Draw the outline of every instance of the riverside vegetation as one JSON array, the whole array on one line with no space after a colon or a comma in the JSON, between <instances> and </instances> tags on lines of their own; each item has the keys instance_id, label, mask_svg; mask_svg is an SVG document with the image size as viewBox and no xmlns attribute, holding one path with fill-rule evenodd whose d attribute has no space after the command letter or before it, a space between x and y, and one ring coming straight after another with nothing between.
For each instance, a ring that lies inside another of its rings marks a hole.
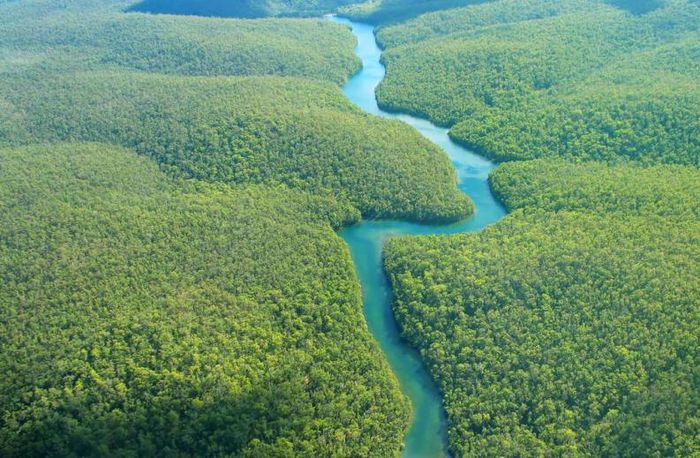
<instances>
[{"instance_id":1,"label":"riverside vegetation","mask_svg":"<svg viewBox=\"0 0 700 458\"><path fill-rule=\"evenodd\" d=\"M337 86L359 67L349 30L320 19L221 20L123 13L129 2L32 0L0 3L0 308L1 312L0 453L4 456L206 455L267 456L397 456L410 419L410 408L362 319L360 291L347 248L333 231L366 217L392 216L427 221L455 220L471 212L470 202L456 191L454 170L441 151L399 122L374 120L348 104Z\"/></svg>"},{"instance_id":2,"label":"riverside vegetation","mask_svg":"<svg viewBox=\"0 0 700 458\"><path fill-rule=\"evenodd\" d=\"M429 14L399 25L381 28L378 35L385 48L388 76L378 91L382 106L421 114L452 128L452 137L497 160L540 159L502 164L490 177L493 191L512 214L482 233L442 237L402 237L391 240L385 251L385 265L395 292L394 309L403 334L421 353L444 396L449 425L450 448L456 456L693 456L700 453L700 386L697 367L700 359L700 213L700 158L699 3L686 1L655 2L626 11L605 2L502 1Z\"/></svg>"},{"instance_id":3,"label":"riverside vegetation","mask_svg":"<svg viewBox=\"0 0 700 458\"><path fill-rule=\"evenodd\" d=\"M8 132L1 140L9 143L47 141L100 141L126 146L152 158L171 174L192 178L231 183L279 183L320 194L329 193L352 203L367 217L401 217L424 221L456 220L470 211L469 201L457 191L455 173L448 159L434 146L400 123L375 120L352 107L332 84L278 77L224 78L199 78L166 76L135 73L93 71L88 73L71 73L50 78L16 77L0 83L0 96L17 114L1 132Z\"/></svg>"},{"instance_id":4,"label":"riverside vegetation","mask_svg":"<svg viewBox=\"0 0 700 458\"><path fill-rule=\"evenodd\" d=\"M700 310L697 305L700 292L700 171L679 166L658 166L646 169L627 165L577 164L539 160L504 165L491 176L494 189L512 213L498 224L479 233L445 237L402 237L391 240L386 249L386 265L395 291L395 311L404 336L419 349L444 395L449 424L450 446L457 456L533 456L550 454L576 456L693 456L700 451L698 438L700 341Z\"/></svg>"},{"instance_id":5,"label":"riverside vegetation","mask_svg":"<svg viewBox=\"0 0 700 458\"><path fill-rule=\"evenodd\" d=\"M199 455L282 456L295 453L307 455L394 455L407 421L407 408L361 320L360 295L347 250L332 229L359 219L357 209L282 187L243 187L175 181L166 177L153 162L124 149L102 144L54 144L0 150L0 238L2 242L0 304L3 312L0 365L2 369L0 448L3 456Z\"/></svg>"},{"instance_id":6,"label":"riverside vegetation","mask_svg":"<svg viewBox=\"0 0 700 458\"><path fill-rule=\"evenodd\" d=\"M362 320L360 292L347 249L333 231L366 217L447 223L471 214L472 205L455 187L455 172L440 150L400 123L368 117L344 100L338 88L358 68L349 31L321 19L225 19L123 13L133 9L157 10L158 6L116 0L0 1L0 369L0 453L4 456L84 455L397 456L410 419L410 408ZM380 24L405 21L378 29L388 73L377 94L382 107L426 116L451 128L453 138L496 160L520 160L499 166L491 178L492 189L512 214L482 233L435 237L399 237L388 242L384 262L395 292L395 313L404 337L419 350L445 398L451 451L457 456L692 456L700 453L700 308L700 188L699 2L692 0L623 0L371 1L230 2L235 11L194 11L184 2L171 4L172 12L240 16L306 16L335 9Z\"/></svg>"},{"instance_id":7,"label":"riverside vegetation","mask_svg":"<svg viewBox=\"0 0 700 458\"><path fill-rule=\"evenodd\" d=\"M682 0L668 0L662 7L642 15L635 15L603 2L575 0L556 1L532 0L527 2L504 0L496 2L428 14L406 23L381 29L377 36L387 51L384 57L389 74L378 90L379 102L388 109L408 111L426 116L438 123L452 127L451 136L486 155L499 160L526 159L544 156L560 156L604 160L630 159L647 163L661 162L700 165L697 152L700 148L700 91L697 76L700 72L700 3Z\"/></svg>"}]
</instances>

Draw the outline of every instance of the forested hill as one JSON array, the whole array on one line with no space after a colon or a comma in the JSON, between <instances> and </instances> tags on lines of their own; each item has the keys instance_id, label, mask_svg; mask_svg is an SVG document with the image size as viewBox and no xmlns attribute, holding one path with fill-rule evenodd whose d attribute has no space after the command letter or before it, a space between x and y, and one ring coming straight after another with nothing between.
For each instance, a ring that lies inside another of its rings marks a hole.
<instances>
[{"instance_id":1,"label":"forested hill","mask_svg":"<svg viewBox=\"0 0 700 458\"><path fill-rule=\"evenodd\" d=\"M493 2L498 0L367 0L367 1L339 7L339 12L355 20L368 22L379 25L384 25L401 22L432 11L455 9L460 7ZM635 14L644 14L664 6L664 0L602 0L611 5L629 11ZM531 2L523 0L521 11L528 11L532 6ZM556 10L561 2L558 0L549 2L548 8ZM434 29L442 29L444 25L439 22L433 21ZM538 17L530 10L529 14L533 17ZM585 0L590 4L597 0Z\"/></svg>"},{"instance_id":2,"label":"forested hill","mask_svg":"<svg viewBox=\"0 0 700 458\"><path fill-rule=\"evenodd\" d=\"M84 456L396 456L409 423L410 407L363 321L359 288L348 250L334 231L365 216L391 216L424 221L454 220L471 213L471 204L456 188L455 172L445 154L399 122L376 120L358 111L343 96L339 87L358 67L353 36L346 28L322 19L227 19L124 13L130 2L100 0L0 2L0 316L0 411L0 455L9 457Z\"/></svg>"},{"instance_id":3,"label":"forested hill","mask_svg":"<svg viewBox=\"0 0 700 458\"><path fill-rule=\"evenodd\" d=\"M672 220L687 219L700 219L700 208L697 204L700 197L700 174L697 169L683 166L664 166L642 167L633 165L611 166L597 162L574 164L562 160L540 159L531 161L505 163L495 170L490 177L491 186L494 192L510 211L521 209L536 208L554 212L565 211L590 212L618 215L645 215L662 216Z\"/></svg>"},{"instance_id":4,"label":"forested hill","mask_svg":"<svg viewBox=\"0 0 700 458\"><path fill-rule=\"evenodd\" d=\"M45 72L56 66L61 71L85 68L90 70L107 66L170 74L211 76L216 75L271 75L304 77L342 83L361 65L353 53L354 40L351 34L329 21L319 19L299 20L244 20L126 14L118 10L118 5L105 2L103 8L91 7L87 1L73 0L66 3L65 9L57 9L52 2L22 2L3 6L0 18L0 49L14 57L12 63L21 69L30 64Z\"/></svg>"},{"instance_id":5,"label":"forested hill","mask_svg":"<svg viewBox=\"0 0 700 458\"><path fill-rule=\"evenodd\" d=\"M443 237L409 237L391 240L386 250L386 264L395 292L395 311L405 337L419 348L444 395L449 424L450 446L456 456L530 456L543 455L592 456L696 456L700 451L697 420L700 415L700 308L700 226L697 205L700 200L700 171L690 167L660 166L643 169L634 165L577 164L539 160L503 165L492 177L493 188L513 213L482 233Z\"/></svg>"},{"instance_id":6,"label":"forested hill","mask_svg":"<svg viewBox=\"0 0 700 458\"><path fill-rule=\"evenodd\" d=\"M0 407L0 455L5 457L56 456L266 456L395 455L407 421L408 408L363 322L359 290L345 245L332 229L358 219L357 211L327 198L317 198L282 187L238 187L174 181L159 171L155 163L126 149L99 144L62 144L0 150L0 308L3 317L0 338Z\"/></svg>"},{"instance_id":7,"label":"forested hill","mask_svg":"<svg viewBox=\"0 0 700 458\"><path fill-rule=\"evenodd\" d=\"M455 173L446 155L407 126L395 122L376 120L359 112L343 97L338 86L311 80L324 80L339 84L358 68L353 37L345 27L320 19L293 20L289 19L235 20L129 14L93 7L87 16L81 14L73 0L63 12L41 2L7 5L1 18L2 54L8 56L5 65L0 64L0 106L5 108L0 116L0 144L14 145L45 141L81 140L107 142L130 147L158 161L169 173L227 183L284 183L288 186L351 201L367 217L397 217L426 221L456 220L471 213L471 203L457 190ZM192 78L188 76L275 76L284 78Z\"/></svg>"},{"instance_id":8,"label":"forested hill","mask_svg":"<svg viewBox=\"0 0 700 458\"><path fill-rule=\"evenodd\" d=\"M421 14L437 10L447 9L474 4L484 3L493 0L370 0L363 2L357 2L353 4L339 7L339 13L357 21L368 22L374 24L387 24L399 22L415 17Z\"/></svg>"},{"instance_id":9,"label":"forested hill","mask_svg":"<svg viewBox=\"0 0 700 458\"><path fill-rule=\"evenodd\" d=\"M340 6L354 3L358 0L210 0L206 1L196 0L144 0L132 6L129 10L154 13L176 14L227 17L257 18L272 16L319 16L323 14L333 12Z\"/></svg>"},{"instance_id":10,"label":"forested hill","mask_svg":"<svg viewBox=\"0 0 700 458\"><path fill-rule=\"evenodd\" d=\"M683 0L644 2L503 0L427 14L405 23L380 28L378 35L386 50L387 77L379 88L380 104L391 109L411 111L452 127L452 137L493 158L506 161L490 177L491 188L512 214L481 233L438 237L402 237L391 240L385 251L385 264L395 295L394 309L404 337L419 349L444 396L451 452L456 456L690 456L700 455L700 373L700 222L700 4Z\"/></svg>"},{"instance_id":11,"label":"forested hill","mask_svg":"<svg viewBox=\"0 0 700 458\"><path fill-rule=\"evenodd\" d=\"M367 217L397 217L428 221L455 220L469 213L472 205L457 189L455 173L447 157L439 150L408 127L398 122L373 119L351 106L335 86L290 78L190 78L122 72L92 72L55 76L50 79L16 78L0 83L0 95L17 115L8 120L5 128L0 122L0 144L22 144L45 141L100 141L126 146L152 158L172 175L233 184L258 183L283 184L320 195L331 194L354 205Z\"/></svg>"},{"instance_id":12,"label":"forested hill","mask_svg":"<svg viewBox=\"0 0 700 458\"><path fill-rule=\"evenodd\" d=\"M389 73L377 92L382 106L396 110L405 110L427 116L438 123L453 127L451 134L454 138L495 159L506 160L553 156L616 161L622 158L648 163L700 164L700 77L698 51L700 47L700 3L683 0L667 0L646 14L634 14L601 1L500 0L494 2L427 14L405 23L380 29L378 37L387 50L384 58Z\"/></svg>"},{"instance_id":13,"label":"forested hill","mask_svg":"<svg viewBox=\"0 0 700 458\"><path fill-rule=\"evenodd\" d=\"M354 20L378 24L385 24L401 22L428 12L490 2L495 0L317 0L295 0L291 1L271 0L213 0L209 1L193 0L144 0L129 7L128 11L183 15L192 15L222 17L256 18L282 16L318 16L323 14L337 12ZM663 0L605 0L610 4L637 14L643 14L663 6Z\"/></svg>"}]
</instances>

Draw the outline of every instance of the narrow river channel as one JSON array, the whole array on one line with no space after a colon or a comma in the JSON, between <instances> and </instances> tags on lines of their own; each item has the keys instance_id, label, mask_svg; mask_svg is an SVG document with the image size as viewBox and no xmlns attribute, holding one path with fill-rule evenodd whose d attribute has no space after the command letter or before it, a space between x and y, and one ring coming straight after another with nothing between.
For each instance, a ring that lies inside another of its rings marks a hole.
<instances>
[{"instance_id":1,"label":"narrow river channel","mask_svg":"<svg viewBox=\"0 0 700 458\"><path fill-rule=\"evenodd\" d=\"M412 403L414 418L406 438L403 456L409 458L447 456L447 442L446 421L440 393L425 369L419 354L400 338L399 331L392 310L392 292L383 267L382 252L386 237L398 235L444 234L477 231L502 218L506 212L491 192L488 183L488 174L495 167L493 163L451 141L447 129L438 127L426 120L407 115L384 112L377 105L375 89L385 76L385 69L380 60L381 51L376 42L373 26L331 16L333 21L350 26L358 41L356 51L364 67L342 89L347 98L367 112L382 117L400 120L414 127L424 136L442 148L452 160L458 175L459 188L472 199L476 207L476 213L466 220L451 225L433 226L391 220L369 221L344 229L340 234L349 246L363 290L364 312L368 326L384 352L405 393Z\"/></svg>"}]
</instances>

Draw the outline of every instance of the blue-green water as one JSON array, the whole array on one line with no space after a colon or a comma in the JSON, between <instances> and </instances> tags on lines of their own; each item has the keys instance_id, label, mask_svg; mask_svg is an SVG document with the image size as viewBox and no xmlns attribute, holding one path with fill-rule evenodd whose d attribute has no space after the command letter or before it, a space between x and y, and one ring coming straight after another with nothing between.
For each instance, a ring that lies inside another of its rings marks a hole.
<instances>
[{"instance_id":1,"label":"blue-green water","mask_svg":"<svg viewBox=\"0 0 700 458\"><path fill-rule=\"evenodd\" d=\"M491 192L488 183L488 175L495 165L491 162L451 141L446 129L435 126L428 121L407 115L384 112L377 105L375 89L385 75L385 70L380 61L381 51L375 40L373 27L332 16L334 21L350 26L358 41L356 52L363 62L363 69L344 86L344 94L354 103L369 113L379 116L400 120L416 128L420 133L443 149L451 159L458 174L459 188L473 200L476 206L476 214L462 222L443 226L428 226L399 221L370 221L342 230L341 235L349 246L363 290L364 312L369 328L379 343L400 383L402 390L412 402L414 419L405 440L404 457L439 457L447 455L446 421L440 393L425 369L418 353L401 339L391 306L392 298L391 289L383 268L382 253L384 243L388 236L401 235L444 234L477 231L502 218L506 212Z\"/></svg>"}]
</instances>

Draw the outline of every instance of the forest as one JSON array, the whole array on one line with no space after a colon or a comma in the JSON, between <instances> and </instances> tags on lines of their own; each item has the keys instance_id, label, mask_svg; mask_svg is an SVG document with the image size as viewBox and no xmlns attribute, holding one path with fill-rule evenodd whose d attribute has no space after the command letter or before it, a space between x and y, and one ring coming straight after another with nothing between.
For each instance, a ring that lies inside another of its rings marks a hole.
<instances>
[{"instance_id":1,"label":"forest","mask_svg":"<svg viewBox=\"0 0 700 458\"><path fill-rule=\"evenodd\" d=\"M358 21L371 23L377 25L385 25L402 22L430 12L442 10L452 10L457 8L493 2L497 0L368 0L366 1L338 7L339 13ZM643 14L659 8L663 6L663 0L603 0L608 4L631 12L635 14ZM541 1L535 2L524 0L519 2L522 6L519 10L533 17L537 17L532 8L537 9L546 2ZM435 21L436 17L443 19L443 15L437 16L427 16L435 28L443 29L443 23ZM545 14L550 14L547 10L558 9L562 2L558 1L546 1L548 7ZM453 10L446 14L451 15Z\"/></svg>"},{"instance_id":2,"label":"forest","mask_svg":"<svg viewBox=\"0 0 700 458\"><path fill-rule=\"evenodd\" d=\"M204 2L196 0L144 0L130 7L130 11L137 11L155 13L226 17L258 18L274 16L316 16L333 12L340 6L358 2L355 0L237 0L233 1L225 0L212 0Z\"/></svg>"},{"instance_id":3,"label":"forest","mask_svg":"<svg viewBox=\"0 0 700 458\"><path fill-rule=\"evenodd\" d=\"M455 173L444 153L398 122L376 122L347 103L338 88L358 67L352 35L345 28L320 19L243 21L123 13L126 2L75 0L60 2L35 0L0 4L0 313L0 368L0 456L397 456L410 419L410 407L363 321L359 286L348 251L335 231L364 217L395 216L418 220L454 220L470 213L472 204L456 190Z\"/></svg>"},{"instance_id":4,"label":"forest","mask_svg":"<svg viewBox=\"0 0 700 458\"><path fill-rule=\"evenodd\" d=\"M144 0L129 7L128 11L162 14L191 15L214 17L260 18L267 17L311 17L329 13L337 13L357 21L383 25L401 22L429 12L491 2L495 0L336 0L239 0L233 1L217 0L204 2L197 0ZM663 0L605 0L610 4L637 14L647 13L663 6Z\"/></svg>"},{"instance_id":5,"label":"forest","mask_svg":"<svg viewBox=\"0 0 700 458\"><path fill-rule=\"evenodd\" d=\"M386 51L387 76L377 94L383 107L422 115L451 128L451 137L496 160L528 159L547 156L614 161L629 159L646 163L673 163L699 165L700 149L700 87L699 83L700 3L672 0L647 14L636 15L603 2L530 0L504 0L496 2L432 13L398 25L381 28L378 35Z\"/></svg>"},{"instance_id":6,"label":"forest","mask_svg":"<svg viewBox=\"0 0 700 458\"><path fill-rule=\"evenodd\" d=\"M404 21L428 12L487 2L493 0L415 0L411 1L401 0L368 0L363 2L359 2L339 7L339 13L352 19L358 21L381 25L385 25Z\"/></svg>"},{"instance_id":7,"label":"forest","mask_svg":"<svg viewBox=\"0 0 700 458\"><path fill-rule=\"evenodd\" d=\"M150 15L119 12L117 3L110 9L107 1L103 7L88 8L87 0L72 0L62 9L57 9L54 2L34 2L12 3L6 6L0 19L0 49L12 56L12 68L21 71L33 70L37 77L51 70L63 72L109 68L124 68L162 74L212 76L221 75L252 76L271 75L304 77L342 83L360 67L353 52L354 42L351 34L329 21L318 19L297 20L263 19L254 21L244 20Z\"/></svg>"},{"instance_id":8,"label":"forest","mask_svg":"<svg viewBox=\"0 0 700 458\"><path fill-rule=\"evenodd\" d=\"M320 195L331 194L354 205L367 217L398 217L422 221L454 221L471 213L471 202L457 190L454 169L441 151L402 123L374 120L350 105L334 85L289 78L253 77L201 78L166 76L135 73L93 71L58 75L49 79L17 76L0 84L0 96L17 114L4 127L0 123L0 144L21 144L49 141L97 141L125 146L152 158L172 175L233 184L252 183L283 184Z\"/></svg>"},{"instance_id":9,"label":"forest","mask_svg":"<svg viewBox=\"0 0 700 458\"><path fill-rule=\"evenodd\" d=\"M0 149L0 307L2 311L0 404L4 410L0 427L0 455L8 457L45 456L269 456L394 455L407 421L408 408L367 330L361 314L360 295L346 247L332 229L359 219L357 210L334 201L281 187L239 187L169 179L153 162L119 146L75 143Z\"/></svg>"},{"instance_id":10,"label":"forest","mask_svg":"<svg viewBox=\"0 0 700 458\"><path fill-rule=\"evenodd\" d=\"M456 456L689 456L699 454L700 372L700 312L697 299L700 294L700 171L691 167L587 164L542 160L509 163L500 167L491 177L493 188L511 212L504 220L478 234L394 238L387 245L385 262L395 293L394 310L405 337L419 349L444 396L449 423L450 446Z\"/></svg>"},{"instance_id":11,"label":"forest","mask_svg":"<svg viewBox=\"0 0 700 458\"><path fill-rule=\"evenodd\" d=\"M457 174L446 153L404 123L367 115L347 101L340 88L361 68L350 29L320 17L329 11L374 24L388 74L376 92L382 108L423 116L449 129L452 139L501 164L489 176L490 188L510 214L480 233L390 238L384 250L384 268L393 289L393 311L405 340L418 350L443 397L451 456L683 457L700 455L700 4L699 0L253 0L203 2L192 0L0 0L0 371L0 457L87 456L399 457L413 410L364 319L361 287L347 246L336 232L363 220L394 219L433 224L460 221L480 210L457 187Z\"/></svg>"},{"instance_id":12,"label":"forest","mask_svg":"<svg viewBox=\"0 0 700 458\"><path fill-rule=\"evenodd\" d=\"M492 191L511 213L505 219L477 234L393 238L385 249L385 266L394 290L394 311L403 335L421 354L444 396L450 448L454 456L694 456L700 453L700 340L700 212L700 66L700 3L681 0L648 2L532 1L499 1L427 14L407 22L378 29L388 74L378 91L379 102L388 109L412 112L449 127L451 138L503 163L489 177Z\"/></svg>"}]
</instances>

